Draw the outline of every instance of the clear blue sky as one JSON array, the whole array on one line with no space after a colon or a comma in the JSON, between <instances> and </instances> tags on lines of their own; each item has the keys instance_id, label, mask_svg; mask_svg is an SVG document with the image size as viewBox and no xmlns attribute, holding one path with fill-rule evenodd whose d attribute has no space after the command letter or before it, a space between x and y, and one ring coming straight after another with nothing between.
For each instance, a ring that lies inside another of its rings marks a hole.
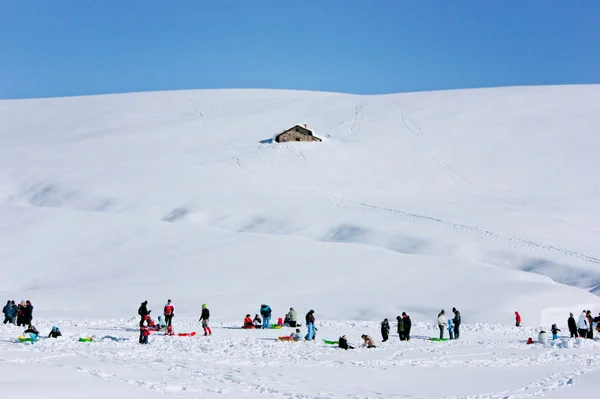
<instances>
[{"instance_id":1,"label":"clear blue sky","mask_svg":"<svg viewBox=\"0 0 600 399\"><path fill-rule=\"evenodd\" d=\"M20 1L0 1L0 98L46 97L157 90L217 88L279 88L343 92L364 94L495 86L586 83L600 83L600 0L455 0L200 0L178 1L90 0Z\"/></svg>"}]
</instances>

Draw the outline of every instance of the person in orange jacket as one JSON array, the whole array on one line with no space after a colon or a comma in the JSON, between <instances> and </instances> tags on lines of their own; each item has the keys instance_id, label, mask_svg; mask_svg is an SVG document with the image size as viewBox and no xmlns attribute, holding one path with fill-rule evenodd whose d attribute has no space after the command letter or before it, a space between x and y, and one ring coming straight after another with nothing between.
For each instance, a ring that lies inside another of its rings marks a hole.
<instances>
[{"instance_id":1,"label":"person in orange jacket","mask_svg":"<svg viewBox=\"0 0 600 399\"><path fill-rule=\"evenodd\" d=\"M516 327L520 327L521 319L521 317L518 311L515 311L516 321Z\"/></svg>"}]
</instances>

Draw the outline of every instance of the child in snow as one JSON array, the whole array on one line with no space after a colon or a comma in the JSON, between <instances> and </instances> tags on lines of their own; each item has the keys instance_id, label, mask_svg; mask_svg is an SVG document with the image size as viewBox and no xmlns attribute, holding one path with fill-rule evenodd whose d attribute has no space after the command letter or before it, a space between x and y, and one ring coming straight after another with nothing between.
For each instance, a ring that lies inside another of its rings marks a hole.
<instances>
[{"instance_id":1,"label":"child in snow","mask_svg":"<svg viewBox=\"0 0 600 399\"><path fill-rule=\"evenodd\" d=\"M454 339L454 332L453 319L448 319L447 322L448 323L447 325L449 333L449 339L452 340Z\"/></svg>"},{"instance_id":2,"label":"child in snow","mask_svg":"<svg viewBox=\"0 0 600 399\"><path fill-rule=\"evenodd\" d=\"M62 334L58 327L54 326L53 326L48 336L48 338L57 338L61 336L62 336Z\"/></svg>"},{"instance_id":3,"label":"child in snow","mask_svg":"<svg viewBox=\"0 0 600 399\"><path fill-rule=\"evenodd\" d=\"M376 348L375 341L369 336L365 334L364 334L360 337L364 340L363 347L372 348Z\"/></svg>"},{"instance_id":4,"label":"child in snow","mask_svg":"<svg viewBox=\"0 0 600 399\"><path fill-rule=\"evenodd\" d=\"M39 331L33 326L31 325L24 331L23 335L28 334L30 335L31 341L32 346L37 339L39 335Z\"/></svg>"},{"instance_id":5,"label":"child in snow","mask_svg":"<svg viewBox=\"0 0 600 399\"><path fill-rule=\"evenodd\" d=\"M516 327L520 327L521 319L521 317L518 311L515 311Z\"/></svg>"},{"instance_id":6,"label":"child in snow","mask_svg":"<svg viewBox=\"0 0 600 399\"><path fill-rule=\"evenodd\" d=\"M388 320L386 317L381 324L381 332L383 340L381 341L385 342L388 340L390 329L390 325Z\"/></svg>"},{"instance_id":7,"label":"child in snow","mask_svg":"<svg viewBox=\"0 0 600 399\"><path fill-rule=\"evenodd\" d=\"M139 343L142 344L148 344L148 337L150 334L150 332L149 327L142 324L140 327L140 332Z\"/></svg>"},{"instance_id":8,"label":"child in snow","mask_svg":"<svg viewBox=\"0 0 600 399\"><path fill-rule=\"evenodd\" d=\"M293 338L294 341L300 341L302 338L300 329L296 329L295 333L290 334L290 337Z\"/></svg>"},{"instance_id":9,"label":"child in snow","mask_svg":"<svg viewBox=\"0 0 600 399\"><path fill-rule=\"evenodd\" d=\"M556 334L562 330L558 329L556 324L553 324L551 327L551 329L553 340L556 340L558 338L558 334Z\"/></svg>"},{"instance_id":10,"label":"child in snow","mask_svg":"<svg viewBox=\"0 0 600 399\"><path fill-rule=\"evenodd\" d=\"M254 324L250 314L247 314L244 320L242 329L243 328L246 329L252 329L254 328Z\"/></svg>"},{"instance_id":11,"label":"child in snow","mask_svg":"<svg viewBox=\"0 0 600 399\"><path fill-rule=\"evenodd\" d=\"M256 315L255 313L255 317L253 321L254 327L255 328L259 329L262 328L262 320L257 313Z\"/></svg>"},{"instance_id":12,"label":"child in snow","mask_svg":"<svg viewBox=\"0 0 600 399\"><path fill-rule=\"evenodd\" d=\"M346 350L350 349L354 349L354 347L349 345L348 342L346 335L344 335L339 338L338 343L339 348Z\"/></svg>"},{"instance_id":13,"label":"child in snow","mask_svg":"<svg viewBox=\"0 0 600 399\"><path fill-rule=\"evenodd\" d=\"M159 314L158 318L158 322L157 325L159 330L167 326L167 323L163 320L161 316Z\"/></svg>"}]
</instances>

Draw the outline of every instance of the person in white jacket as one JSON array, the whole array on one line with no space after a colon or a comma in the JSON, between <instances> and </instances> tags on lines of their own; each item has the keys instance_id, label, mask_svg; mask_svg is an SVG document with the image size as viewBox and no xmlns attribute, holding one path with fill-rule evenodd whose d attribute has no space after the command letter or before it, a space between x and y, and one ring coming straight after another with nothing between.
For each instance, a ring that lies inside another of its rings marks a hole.
<instances>
[{"instance_id":1,"label":"person in white jacket","mask_svg":"<svg viewBox=\"0 0 600 399\"><path fill-rule=\"evenodd\" d=\"M579 336L582 338L586 338L588 331L590 327L588 320L586 316L586 311L584 310L580 316L579 319L578 324L578 328Z\"/></svg>"},{"instance_id":2,"label":"person in white jacket","mask_svg":"<svg viewBox=\"0 0 600 399\"><path fill-rule=\"evenodd\" d=\"M444 331L447 325L447 319L446 321L445 311L442 309L440 313L438 315L438 326L440 330L440 339L443 339Z\"/></svg>"}]
</instances>

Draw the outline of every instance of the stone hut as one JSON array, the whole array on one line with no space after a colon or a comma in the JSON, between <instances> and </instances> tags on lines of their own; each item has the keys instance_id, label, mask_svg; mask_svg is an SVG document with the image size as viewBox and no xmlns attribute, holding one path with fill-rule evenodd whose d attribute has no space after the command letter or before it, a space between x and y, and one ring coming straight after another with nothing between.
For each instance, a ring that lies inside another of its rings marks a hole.
<instances>
[{"instance_id":1,"label":"stone hut","mask_svg":"<svg viewBox=\"0 0 600 399\"><path fill-rule=\"evenodd\" d=\"M321 142L321 139L313 135L313 131L308 128L306 124L301 125L296 125L280 133L275 136L275 142Z\"/></svg>"}]
</instances>

